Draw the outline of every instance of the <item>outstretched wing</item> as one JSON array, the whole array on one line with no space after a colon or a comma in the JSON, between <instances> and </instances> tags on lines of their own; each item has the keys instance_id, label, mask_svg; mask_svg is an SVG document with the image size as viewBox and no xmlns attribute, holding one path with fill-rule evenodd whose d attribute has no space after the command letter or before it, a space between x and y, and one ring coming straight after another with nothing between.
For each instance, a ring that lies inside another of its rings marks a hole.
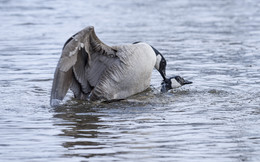
<instances>
[{"instance_id":1,"label":"outstretched wing","mask_svg":"<svg viewBox=\"0 0 260 162\"><path fill-rule=\"evenodd\" d=\"M95 34L94 27L90 26L82 30L74 35L70 38L66 42L63 48L62 53L55 71L54 77L51 94L51 99L50 101L52 106L57 105L65 96L69 88L73 91L76 97L82 99L86 93L87 95L97 83L99 78L104 70L109 66L115 62L119 60L116 55L116 50L106 45L102 42L99 39Z\"/></svg>"}]
</instances>

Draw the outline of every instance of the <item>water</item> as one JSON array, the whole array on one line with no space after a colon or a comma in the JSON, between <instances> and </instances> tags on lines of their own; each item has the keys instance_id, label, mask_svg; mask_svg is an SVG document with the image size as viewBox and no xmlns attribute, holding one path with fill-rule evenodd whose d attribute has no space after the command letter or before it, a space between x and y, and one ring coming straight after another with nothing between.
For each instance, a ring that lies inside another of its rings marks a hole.
<instances>
[{"instance_id":1,"label":"water","mask_svg":"<svg viewBox=\"0 0 260 162\"><path fill-rule=\"evenodd\" d=\"M142 2L136 0L122 1L110 0L106 1L96 0L83 1L33 0L0 0L0 57L0 96L1 100L0 117L0 161L148 161L205 161L209 162L222 161L260 161L260 155L260 48L260 5L257 0L220 0L216 1L204 0L193 1L189 0L164 0L160 1L150 0ZM50 92L54 72L64 42L72 35L88 25L93 25L100 39L109 45L113 45L138 41L144 41L154 46L163 53L168 62L167 71L167 76L180 75L186 79L193 81L193 84L172 91L166 94L159 93L161 79L159 73L154 71L152 79L151 88L145 92L122 101L102 104L82 102L74 100L70 92L66 98L64 105L58 108L50 108L49 103Z\"/></svg>"}]
</instances>

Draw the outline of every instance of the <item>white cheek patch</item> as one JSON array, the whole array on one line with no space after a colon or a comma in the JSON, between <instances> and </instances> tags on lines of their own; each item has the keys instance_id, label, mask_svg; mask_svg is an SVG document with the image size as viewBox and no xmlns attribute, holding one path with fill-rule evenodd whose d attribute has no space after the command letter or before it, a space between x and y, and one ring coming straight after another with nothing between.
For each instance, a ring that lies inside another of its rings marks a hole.
<instances>
[{"instance_id":1,"label":"white cheek patch","mask_svg":"<svg viewBox=\"0 0 260 162\"><path fill-rule=\"evenodd\" d=\"M172 88L176 88L181 87L181 84L177 81L174 79L172 79L171 82L171 86Z\"/></svg>"},{"instance_id":2,"label":"white cheek patch","mask_svg":"<svg viewBox=\"0 0 260 162\"><path fill-rule=\"evenodd\" d=\"M160 64L162 58L161 55L158 54L156 57L156 62L155 67L158 71L159 70Z\"/></svg>"}]
</instances>

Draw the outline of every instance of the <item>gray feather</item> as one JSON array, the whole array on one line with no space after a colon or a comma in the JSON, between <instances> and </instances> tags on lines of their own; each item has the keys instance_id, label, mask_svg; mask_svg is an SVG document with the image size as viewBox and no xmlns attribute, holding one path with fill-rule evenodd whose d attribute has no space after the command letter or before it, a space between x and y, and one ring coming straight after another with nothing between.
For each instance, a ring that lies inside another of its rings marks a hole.
<instances>
[{"instance_id":1,"label":"gray feather","mask_svg":"<svg viewBox=\"0 0 260 162\"><path fill-rule=\"evenodd\" d=\"M66 72L62 71L58 68L57 67L55 73L52 87L50 104L53 106L57 106L58 102L62 100L65 96L71 84L72 78L72 69L71 69Z\"/></svg>"},{"instance_id":2,"label":"gray feather","mask_svg":"<svg viewBox=\"0 0 260 162\"><path fill-rule=\"evenodd\" d=\"M120 61L117 57L113 58L108 57L96 54L97 55L93 55L93 59L92 60L91 65L88 69L87 67L86 74L87 75L86 77L90 84L94 87L96 86L103 75L104 71L110 67L110 66L115 64L119 62Z\"/></svg>"},{"instance_id":3,"label":"gray feather","mask_svg":"<svg viewBox=\"0 0 260 162\"><path fill-rule=\"evenodd\" d=\"M61 56L55 72L52 88L51 97L51 104L57 100L62 100L70 87L76 97L81 99L86 97L86 95L90 93L94 86L98 84L100 78L105 70L110 66L116 61L118 61L116 54L117 50L114 49L101 42L96 35L93 27L87 27L71 37L66 42L63 48Z\"/></svg>"},{"instance_id":4,"label":"gray feather","mask_svg":"<svg viewBox=\"0 0 260 162\"><path fill-rule=\"evenodd\" d=\"M88 52L87 54L84 48L81 48L78 53L77 56L77 61L75 65L73 67L73 72L76 79L79 83L81 87L82 92L86 93L86 94L90 92L92 90L89 84L86 79L86 73L85 69L88 68Z\"/></svg>"}]
</instances>

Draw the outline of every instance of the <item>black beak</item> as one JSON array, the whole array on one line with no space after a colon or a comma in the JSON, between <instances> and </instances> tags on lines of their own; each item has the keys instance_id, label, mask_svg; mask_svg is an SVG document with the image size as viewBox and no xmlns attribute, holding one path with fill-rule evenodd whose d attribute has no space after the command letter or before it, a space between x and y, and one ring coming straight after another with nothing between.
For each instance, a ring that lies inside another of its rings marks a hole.
<instances>
[{"instance_id":1,"label":"black beak","mask_svg":"<svg viewBox=\"0 0 260 162\"><path fill-rule=\"evenodd\" d=\"M183 85L188 84L192 84L193 82L186 80L184 80Z\"/></svg>"}]
</instances>

